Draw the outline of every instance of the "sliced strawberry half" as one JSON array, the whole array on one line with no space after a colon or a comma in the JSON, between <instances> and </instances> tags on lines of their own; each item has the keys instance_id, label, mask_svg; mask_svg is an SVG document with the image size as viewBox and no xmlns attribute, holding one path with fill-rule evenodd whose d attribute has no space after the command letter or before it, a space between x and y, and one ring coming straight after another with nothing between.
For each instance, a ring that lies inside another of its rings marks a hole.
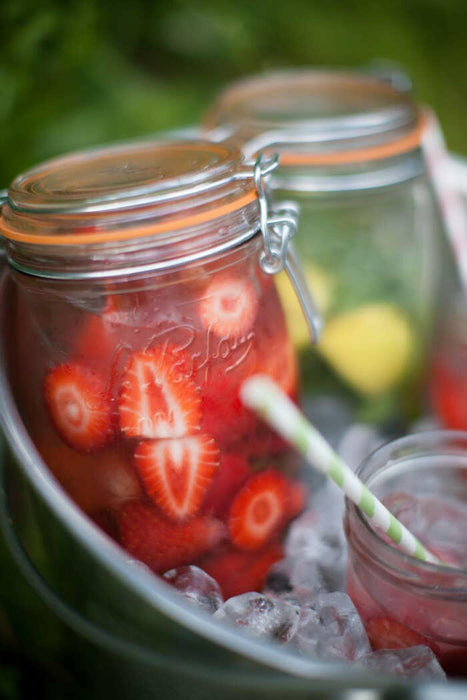
<instances>
[{"instance_id":1,"label":"sliced strawberry half","mask_svg":"<svg viewBox=\"0 0 467 700\"><path fill-rule=\"evenodd\" d=\"M225 519L229 511L230 505L236 493L244 484L251 474L246 457L234 454L224 453L221 457L219 468L216 473L205 500L203 504L203 512L211 514L221 519Z\"/></svg>"},{"instance_id":2,"label":"sliced strawberry half","mask_svg":"<svg viewBox=\"0 0 467 700\"><path fill-rule=\"evenodd\" d=\"M245 335L251 328L256 317L258 306L258 297L254 285L249 279L238 276L233 273L225 272L215 276L205 289L198 308L199 316L203 325L208 330L212 330L218 337L239 337Z\"/></svg>"},{"instance_id":3,"label":"sliced strawberry half","mask_svg":"<svg viewBox=\"0 0 467 700\"><path fill-rule=\"evenodd\" d=\"M157 573L162 573L172 568L191 563L202 555L213 548L223 539L225 532L225 527L220 521L208 516L198 517L187 523L171 523L157 513L154 507L141 501L133 501L126 504L121 510L118 518L119 524L120 542L130 555L143 562Z\"/></svg>"},{"instance_id":4,"label":"sliced strawberry half","mask_svg":"<svg viewBox=\"0 0 467 700\"><path fill-rule=\"evenodd\" d=\"M220 553L208 555L199 561L198 565L218 582L222 590L225 599L251 591L261 591L265 582L269 570L273 564L283 558L283 548L279 542L272 542L265 548L259 551L251 552L240 552L230 545L223 548Z\"/></svg>"},{"instance_id":5,"label":"sliced strawberry half","mask_svg":"<svg viewBox=\"0 0 467 700\"><path fill-rule=\"evenodd\" d=\"M281 474L273 469L270 469L259 473L252 477L239 492L232 503L228 523L231 540L240 549L253 550L261 547L276 534L287 519L288 491L288 483Z\"/></svg>"},{"instance_id":6,"label":"sliced strawberry half","mask_svg":"<svg viewBox=\"0 0 467 700\"><path fill-rule=\"evenodd\" d=\"M147 494L164 512L170 519L183 520L197 513L219 466L219 451L214 440L205 434L176 439L167 440L144 441L136 447L134 463Z\"/></svg>"},{"instance_id":7,"label":"sliced strawberry half","mask_svg":"<svg viewBox=\"0 0 467 700\"><path fill-rule=\"evenodd\" d=\"M369 619L365 624L365 628L371 645L373 650L384 649L396 649L422 645L428 646L436 652L432 642L424 636L393 619L388 617L380 617Z\"/></svg>"},{"instance_id":8,"label":"sliced strawberry half","mask_svg":"<svg viewBox=\"0 0 467 700\"><path fill-rule=\"evenodd\" d=\"M89 452L99 449L110 442L114 434L112 401L107 391L105 380L99 373L76 364L69 364L56 365L45 377L43 387L45 400L53 424L57 432L65 443L77 450Z\"/></svg>"},{"instance_id":9,"label":"sliced strawberry half","mask_svg":"<svg viewBox=\"0 0 467 700\"><path fill-rule=\"evenodd\" d=\"M121 429L127 437L154 438L175 438L189 435L199 430L201 421L201 399L195 383L184 373L189 364L189 358L180 350L164 344L143 352L133 353L130 357L123 374L122 385L118 403Z\"/></svg>"}]
</instances>

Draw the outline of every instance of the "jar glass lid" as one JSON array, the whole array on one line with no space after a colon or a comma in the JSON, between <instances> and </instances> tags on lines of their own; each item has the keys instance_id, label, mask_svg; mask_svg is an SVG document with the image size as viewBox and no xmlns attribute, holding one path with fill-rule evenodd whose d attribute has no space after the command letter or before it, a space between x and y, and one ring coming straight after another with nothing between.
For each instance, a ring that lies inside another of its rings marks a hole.
<instances>
[{"instance_id":1,"label":"jar glass lid","mask_svg":"<svg viewBox=\"0 0 467 700\"><path fill-rule=\"evenodd\" d=\"M50 160L20 175L10 186L0 222L0 229L5 238L40 244L80 243L94 243L133 238L168 232L206 221L239 209L256 199L252 165L248 168L239 150L231 145L215 143L205 140L182 140L172 141L161 139L157 141L128 143L79 152Z\"/></svg>"},{"instance_id":2,"label":"jar glass lid","mask_svg":"<svg viewBox=\"0 0 467 700\"><path fill-rule=\"evenodd\" d=\"M14 180L8 192L9 201L16 209L31 212L47 211L52 212L94 212L134 206L159 201L175 194L178 200L191 193L193 186L227 178L234 174L235 168L233 150L225 146L204 141L188 141L184 142L153 142L130 144L81 152L48 161L28 171Z\"/></svg>"},{"instance_id":3,"label":"jar glass lid","mask_svg":"<svg viewBox=\"0 0 467 700\"><path fill-rule=\"evenodd\" d=\"M239 139L247 156L272 149L281 153L281 164L354 162L360 160L396 155L417 146L420 139L420 112L409 95L380 80L358 73L318 70L291 70L257 76L236 83L221 94L206 117L204 123L207 130L218 128Z\"/></svg>"}]
</instances>

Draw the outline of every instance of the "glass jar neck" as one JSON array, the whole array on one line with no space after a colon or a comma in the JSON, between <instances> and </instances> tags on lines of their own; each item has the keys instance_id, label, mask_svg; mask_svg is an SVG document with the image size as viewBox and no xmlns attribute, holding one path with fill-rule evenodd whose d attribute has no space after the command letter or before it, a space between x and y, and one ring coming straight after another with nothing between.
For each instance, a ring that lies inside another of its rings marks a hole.
<instances>
[{"instance_id":1,"label":"glass jar neck","mask_svg":"<svg viewBox=\"0 0 467 700\"><path fill-rule=\"evenodd\" d=\"M392 186L408 182L424 174L425 166L421 148L411 151L395 157L372 161L335 165L319 165L281 166L273 176L271 183L272 189L308 193L325 193L354 192L383 189Z\"/></svg>"},{"instance_id":2,"label":"glass jar neck","mask_svg":"<svg viewBox=\"0 0 467 700\"><path fill-rule=\"evenodd\" d=\"M259 231L259 205L256 199L244 207L225 216L189 227L171 230L163 234L97 243L60 245L40 245L14 240L5 240L5 248L9 262L14 269L27 274L50 279L94 279L125 276L169 269L201 260L235 248L251 238Z\"/></svg>"}]
</instances>

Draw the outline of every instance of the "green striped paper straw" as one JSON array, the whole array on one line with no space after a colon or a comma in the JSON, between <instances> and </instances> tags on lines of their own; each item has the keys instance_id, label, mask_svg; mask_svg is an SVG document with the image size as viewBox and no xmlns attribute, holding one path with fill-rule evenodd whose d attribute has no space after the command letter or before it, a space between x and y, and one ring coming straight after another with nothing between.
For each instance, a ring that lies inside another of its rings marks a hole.
<instances>
[{"instance_id":1,"label":"green striped paper straw","mask_svg":"<svg viewBox=\"0 0 467 700\"><path fill-rule=\"evenodd\" d=\"M421 560L436 564L441 564L440 560L427 550L411 532L373 495L348 466L344 463L318 431L314 428L291 400L267 375L254 375L245 380L240 391L241 399L245 405L256 412L287 441L293 445L306 458L309 463L331 478L344 492L368 517L370 521L388 535L405 553Z\"/></svg>"}]
</instances>

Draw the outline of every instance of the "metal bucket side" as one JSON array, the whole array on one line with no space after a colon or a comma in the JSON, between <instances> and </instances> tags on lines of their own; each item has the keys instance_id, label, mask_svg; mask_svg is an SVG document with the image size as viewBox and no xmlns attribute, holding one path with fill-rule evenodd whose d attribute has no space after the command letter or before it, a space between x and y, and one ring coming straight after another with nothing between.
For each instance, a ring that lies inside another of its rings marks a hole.
<instances>
[{"instance_id":1,"label":"metal bucket side","mask_svg":"<svg viewBox=\"0 0 467 700\"><path fill-rule=\"evenodd\" d=\"M110 673L120 691L138 681L142 693L128 697L175 697L234 699L240 691L245 698L283 698L285 694L295 699L334 696L345 688L379 688L370 697L383 697L389 688L398 688L398 697L409 697L420 690L420 686L391 678L372 676L350 665L308 661L277 647L250 638L213 620L206 615L181 603L176 593L157 578L140 567L130 567L123 551L102 533L77 509L48 472L30 440L18 414L8 384L4 345L7 338L5 317L7 282L5 278L0 293L2 340L0 368L1 423L8 445L3 474L4 484L1 513L5 537L24 575L53 611L83 639L89 640L100 652L89 656L93 666L89 674L95 686L105 674L100 659L106 657L114 670Z\"/></svg>"}]
</instances>

